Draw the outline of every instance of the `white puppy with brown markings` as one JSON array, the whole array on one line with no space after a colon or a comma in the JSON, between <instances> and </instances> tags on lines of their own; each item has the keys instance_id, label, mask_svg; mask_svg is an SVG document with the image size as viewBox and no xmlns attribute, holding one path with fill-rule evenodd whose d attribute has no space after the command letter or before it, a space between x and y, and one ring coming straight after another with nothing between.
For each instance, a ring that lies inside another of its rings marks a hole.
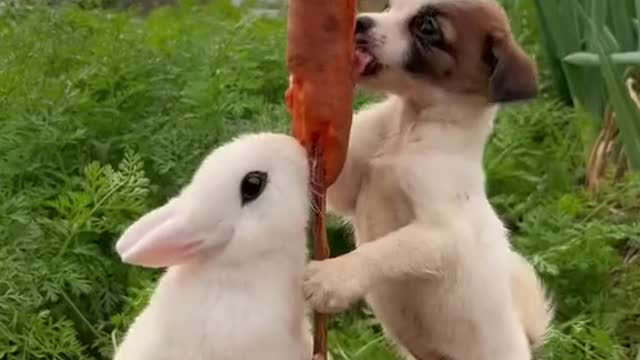
<instances>
[{"instance_id":1,"label":"white puppy with brown markings","mask_svg":"<svg viewBox=\"0 0 640 360\"><path fill-rule=\"evenodd\" d=\"M339 179L329 190L329 207L350 219L355 229L357 249L341 257L309 264L304 286L306 297L317 310L328 312L342 311L358 299L364 296L389 336L397 342L404 353L418 360L523 360L532 358L532 351L542 344L552 316L550 307L538 278L527 261L511 249L508 233L486 197L483 153L500 104L534 98L537 94L536 67L514 40L505 11L494 0L393 0L386 12L359 15L356 32L356 66L360 73L360 85L391 94L387 99L355 115L347 163Z\"/></svg>"}]
</instances>

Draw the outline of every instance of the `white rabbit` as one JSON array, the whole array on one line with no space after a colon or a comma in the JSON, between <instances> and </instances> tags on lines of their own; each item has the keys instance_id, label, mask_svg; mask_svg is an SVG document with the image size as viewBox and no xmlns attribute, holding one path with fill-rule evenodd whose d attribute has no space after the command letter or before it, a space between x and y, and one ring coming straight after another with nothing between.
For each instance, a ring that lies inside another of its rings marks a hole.
<instances>
[{"instance_id":1,"label":"white rabbit","mask_svg":"<svg viewBox=\"0 0 640 360\"><path fill-rule=\"evenodd\" d=\"M127 229L117 243L116 250L124 262L147 267L168 267L145 309L134 322L115 355L116 360L306 360L312 357L310 326L307 320L302 289L303 276L306 260L306 229L308 217L308 165L305 151L294 138L286 135L265 133L242 136L218 148L207 157L195 174L190 184L165 205L145 215Z\"/></svg>"}]
</instances>

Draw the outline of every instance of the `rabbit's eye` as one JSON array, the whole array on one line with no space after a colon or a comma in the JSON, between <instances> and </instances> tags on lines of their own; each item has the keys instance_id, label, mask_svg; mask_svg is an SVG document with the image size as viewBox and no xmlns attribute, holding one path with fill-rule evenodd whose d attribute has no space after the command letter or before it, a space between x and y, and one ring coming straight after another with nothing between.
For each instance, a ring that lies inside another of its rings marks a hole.
<instances>
[{"instance_id":1,"label":"rabbit's eye","mask_svg":"<svg viewBox=\"0 0 640 360\"><path fill-rule=\"evenodd\" d=\"M268 176L266 172L256 171L252 171L245 176L242 181L240 190L241 192L242 204L244 205L257 199L261 194L263 192L268 180Z\"/></svg>"}]
</instances>

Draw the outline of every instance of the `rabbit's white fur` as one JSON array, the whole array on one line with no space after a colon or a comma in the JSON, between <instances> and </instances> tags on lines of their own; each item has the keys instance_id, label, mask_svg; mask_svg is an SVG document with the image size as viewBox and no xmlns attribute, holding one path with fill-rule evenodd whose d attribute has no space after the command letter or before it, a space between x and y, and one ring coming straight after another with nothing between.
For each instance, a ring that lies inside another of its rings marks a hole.
<instances>
[{"instance_id":1,"label":"rabbit's white fur","mask_svg":"<svg viewBox=\"0 0 640 360\"><path fill-rule=\"evenodd\" d=\"M304 149L290 136L264 133L243 136L217 149L204 160L190 184L176 197L163 206L147 214L127 229L118 242L116 249L125 262L150 267L169 267L161 279L146 308L134 322L116 353L115 360L231 360L250 359L273 360L311 360L311 338L301 289L306 257L306 228L308 217L308 164ZM242 205L239 186L245 174L256 170L266 172L269 178L265 189L255 201Z\"/></svg>"}]
</instances>

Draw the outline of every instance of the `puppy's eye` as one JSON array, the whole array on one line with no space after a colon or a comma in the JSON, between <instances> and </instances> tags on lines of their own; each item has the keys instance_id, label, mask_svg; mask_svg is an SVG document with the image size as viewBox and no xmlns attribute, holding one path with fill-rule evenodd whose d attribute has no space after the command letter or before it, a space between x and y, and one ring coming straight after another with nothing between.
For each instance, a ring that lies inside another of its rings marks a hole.
<instances>
[{"instance_id":1,"label":"puppy's eye","mask_svg":"<svg viewBox=\"0 0 640 360\"><path fill-rule=\"evenodd\" d=\"M430 15L426 15L426 17L425 15L422 22L421 22L419 30L422 35L433 36L438 35L439 33L439 27L437 21L434 16Z\"/></svg>"},{"instance_id":2,"label":"puppy's eye","mask_svg":"<svg viewBox=\"0 0 640 360\"><path fill-rule=\"evenodd\" d=\"M430 45L438 46L442 44L444 40L442 32L438 21L435 13L431 12L427 12L427 13L415 19L414 20L414 26L413 26L416 37Z\"/></svg>"},{"instance_id":3,"label":"puppy's eye","mask_svg":"<svg viewBox=\"0 0 640 360\"><path fill-rule=\"evenodd\" d=\"M252 171L245 175L241 183L240 191L241 193L242 204L244 205L255 200L261 195L265 188L268 180L268 176L267 173L259 171Z\"/></svg>"}]
</instances>

